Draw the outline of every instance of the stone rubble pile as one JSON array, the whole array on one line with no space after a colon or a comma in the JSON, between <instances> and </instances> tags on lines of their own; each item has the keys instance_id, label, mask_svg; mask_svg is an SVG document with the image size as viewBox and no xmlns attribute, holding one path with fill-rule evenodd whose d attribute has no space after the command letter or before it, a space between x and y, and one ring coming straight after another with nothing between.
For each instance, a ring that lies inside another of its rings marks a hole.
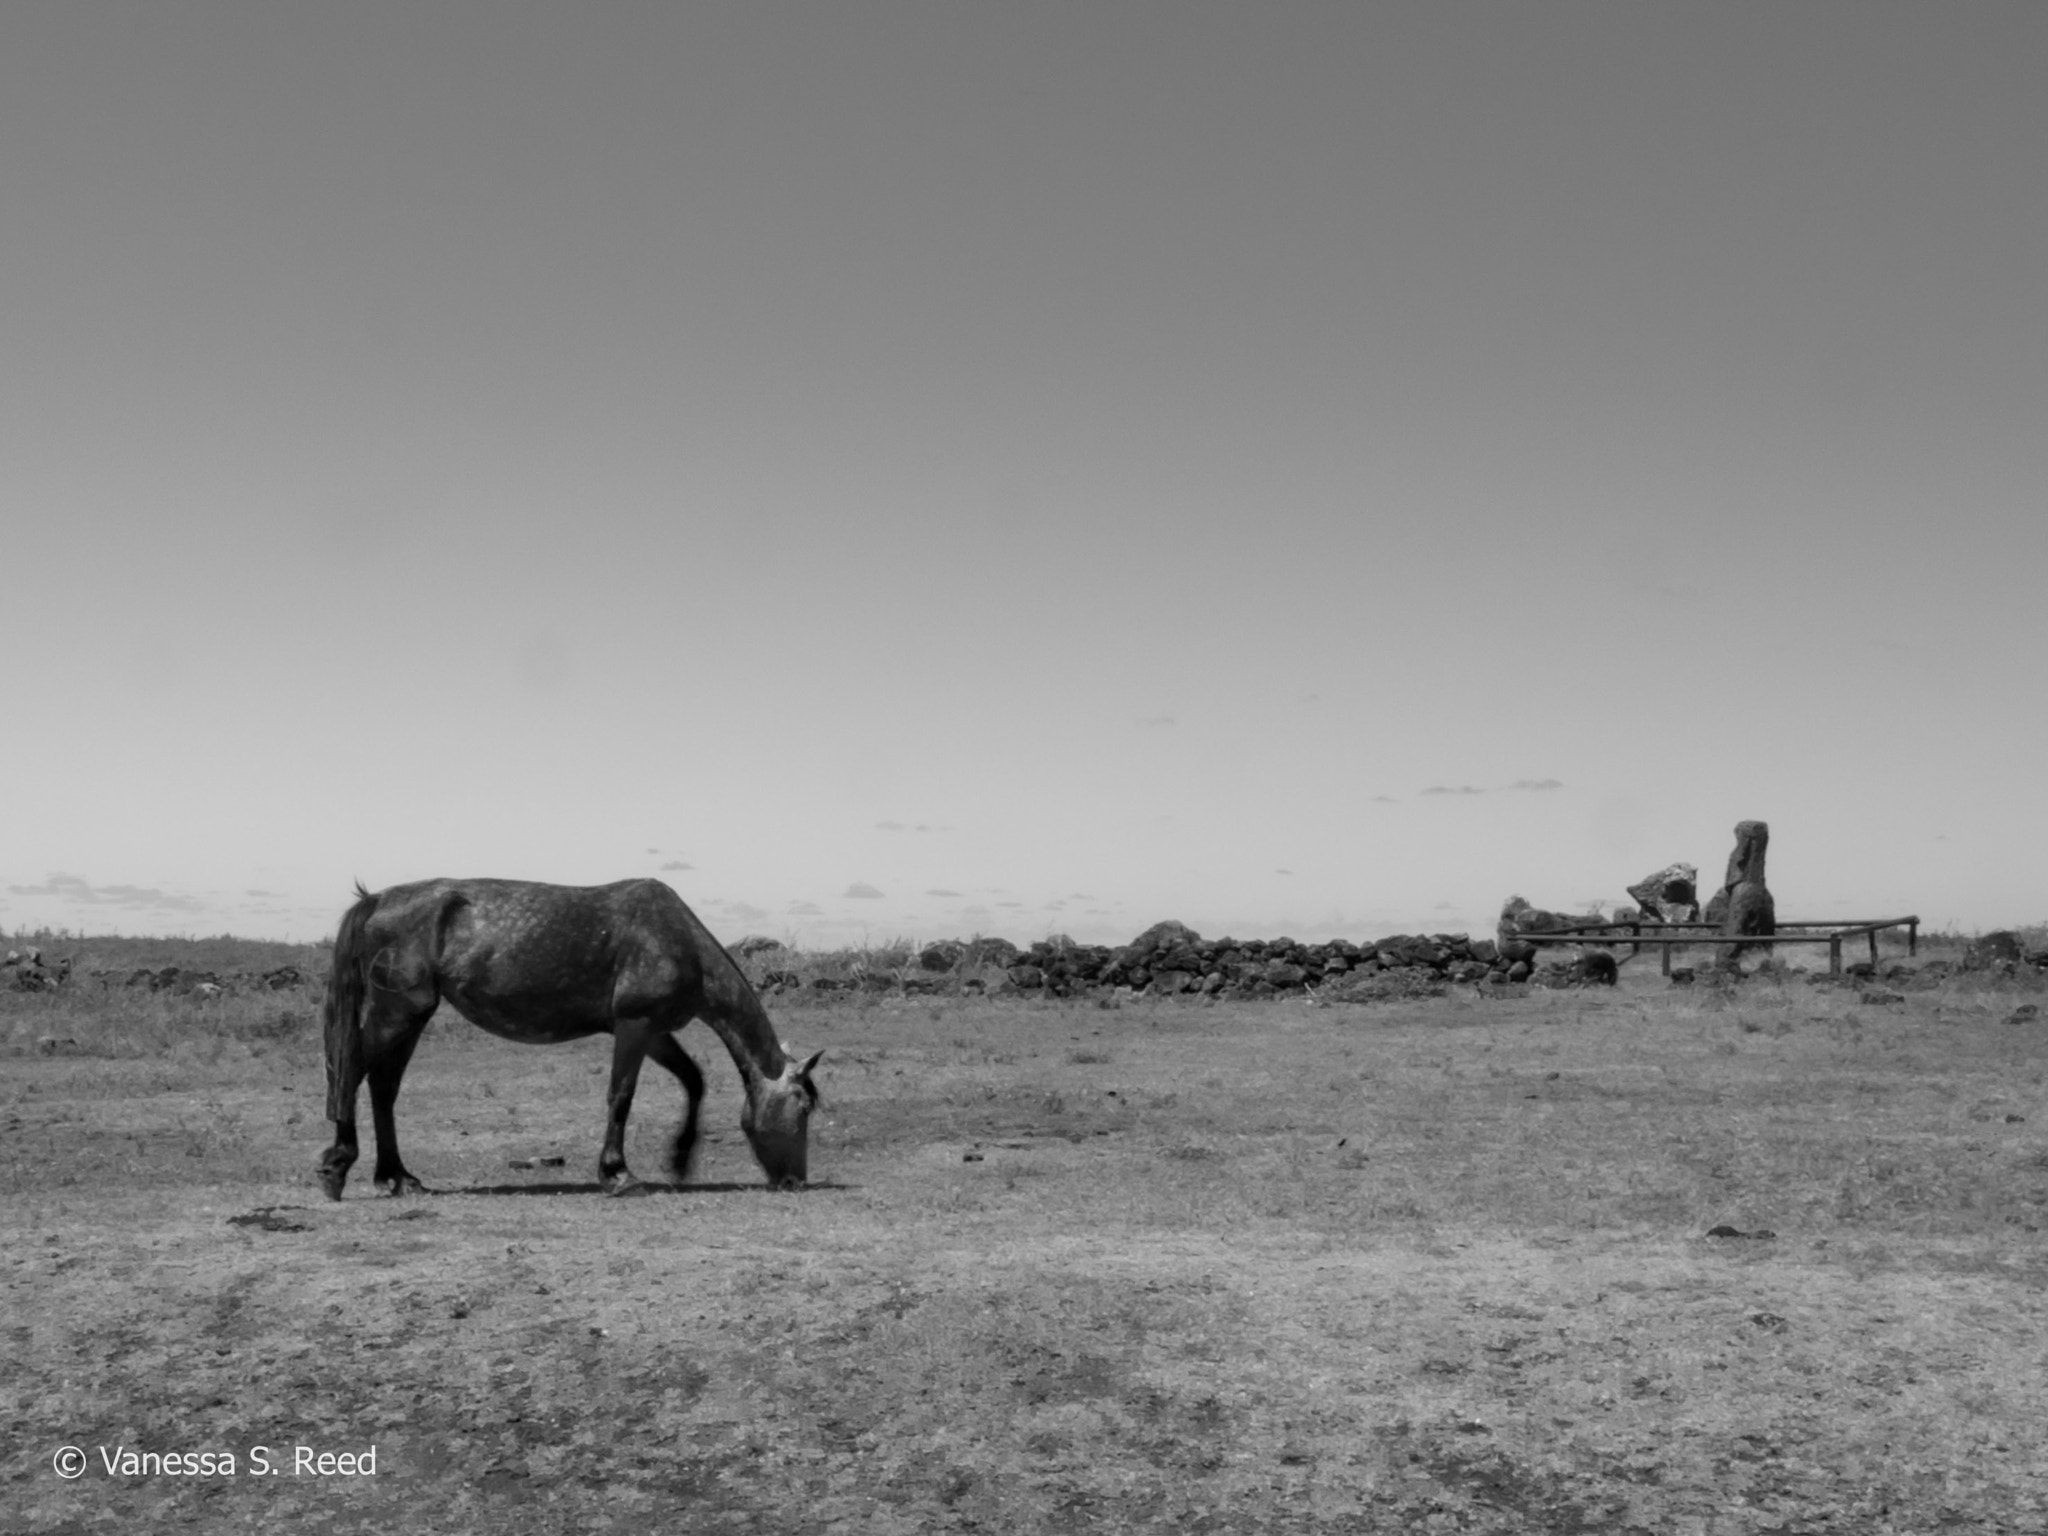
<instances>
[{"instance_id":1,"label":"stone rubble pile","mask_svg":"<svg viewBox=\"0 0 2048 1536\"><path fill-rule=\"evenodd\" d=\"M73 962L69 957L46 961L40 947L31 947L23 951L9 950L0 967L10 973L7 985L13 990L27 992L55 991L69 978Z\"/></svg>"},{"instance_id":2,"label":"stone rubble pile","mask_svg":"<svg viewBox=\"0 0 2048 1536\"><path fill-rule=\"evenodd\" d=\"M296 965L285 964L268 972L217 972L169 966L156 970L140 967L121 979L117 973L101 972L93 973L107 986L118 984L129 988L146 987L153 992L170 992L176 995L217 996L227 992L283 991L308 986L308 979Z\"/></svg>"},{"instance_id":3,"label":"stone rubble pile","mask_svg":"<svg viewBox=\"0 0 2048 1536\"><path fill-rule=\"evenodd\" d=\"M151 991L185 995L217 996L231 992L287 991L320 984L321 978L309 977L296 965L286 964L265 972L218 972L169 966L160 969L140 968L127 973L97 968L82 974L106 987L147 988ZM73 959L47 959L37 946L9 951L0 966L8 975L6 986L15 991L56 991L72 976Z\"/></svg>"}]
</instances>

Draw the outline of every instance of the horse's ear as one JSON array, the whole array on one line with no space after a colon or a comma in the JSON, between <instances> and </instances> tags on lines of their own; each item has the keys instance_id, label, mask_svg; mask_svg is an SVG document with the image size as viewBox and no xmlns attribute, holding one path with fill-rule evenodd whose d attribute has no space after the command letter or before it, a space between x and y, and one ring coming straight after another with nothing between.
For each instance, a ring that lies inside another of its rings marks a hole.
<instances>
[{"instance_id":1,"label":"horse's ear","mask_svg":"<svg viewBox=\"0 0 2048 1536\"><path fill-rule=\"evenodd\" d=\"M810 1056L798 1069L795 1075L801 1079L808 1078L824 1054L822 1049Z\"/></svg>"}]
</instances>

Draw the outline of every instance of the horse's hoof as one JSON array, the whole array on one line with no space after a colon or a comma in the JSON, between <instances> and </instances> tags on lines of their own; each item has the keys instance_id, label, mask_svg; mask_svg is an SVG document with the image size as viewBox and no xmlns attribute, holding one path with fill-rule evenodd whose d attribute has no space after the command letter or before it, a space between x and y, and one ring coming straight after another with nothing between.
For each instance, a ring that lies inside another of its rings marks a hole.
<instances>
[{"instance_id":1,"label":"horse's hoof","mask_svg":"<svg viewBox=\"0 0 2048 1536\"><path fill-rule=\"evenodd\" d=\"M630 1198L646 1196L656 1192L657 1186L650 1184L627 1172L622 1172L600 1181L605 1194L613 1198Z\"/></svg>"},{"instance_id":2,"label":"horse's hoof","mask_svg":"<svg viewBox=\"0 0 2048 1536\"><path fill-rule=\"evenodd\" d=\"M408 1174L395 1179L379 1180L378 1187L388 1197L398 1197L406 1195L426 1195L432 1192L416 1178Z\"/></svg>"},{"instance_id":3,"label":"horse's hoof","mask_svg":"<svg viewBox=\"0 0 2048 1536\"><path fill-rule=\"evenodd\" d=\"M331 1201L338 1202L342 1199L343 1181L340 1177L336 1177L321 1173L319 1177L319 1183L326 1197Z\"/></svg>"}]
</instances>

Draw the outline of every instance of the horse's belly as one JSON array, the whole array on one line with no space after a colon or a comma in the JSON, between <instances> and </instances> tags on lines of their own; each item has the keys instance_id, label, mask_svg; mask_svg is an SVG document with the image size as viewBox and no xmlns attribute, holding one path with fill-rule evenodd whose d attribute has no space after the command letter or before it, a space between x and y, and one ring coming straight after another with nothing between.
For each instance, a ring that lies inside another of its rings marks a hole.
<instances>
[{"instance_id":1,"label":"horse's belly","mask_svg":"<svg viewBox=\"0 0 2048 1536\"><path fill-rule=\"evenodd\" d=\"M515 1006L449 991L446 1000L466 1019L488 1032L519 1043L556 1043L610 1031L613 1021L608 1007L599 1009L572 999L528 999Z\"/></svg>"}]
</instances>

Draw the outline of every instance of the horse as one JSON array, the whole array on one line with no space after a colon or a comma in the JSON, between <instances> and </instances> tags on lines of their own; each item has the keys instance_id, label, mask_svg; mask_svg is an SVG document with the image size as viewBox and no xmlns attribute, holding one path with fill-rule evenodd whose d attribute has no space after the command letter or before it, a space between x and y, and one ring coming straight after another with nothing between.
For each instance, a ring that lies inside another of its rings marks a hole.
<instances>
[{"instance_id":1,"label":"horse","mask_svg":"<svg viewBox=\"0 0 2048 1536\"><path fill-rule=\"evenodd\" d=\"M699 1018L723 1038L746 1091L740 1124L772 1188L795 1189L807 1181L807 1128L819 1096L811 1075L823 1051L798 1064L782 1047L760 999L736 963L673 889L651 878L581 888L501 879L432 879L370 893L357 881L356 899L339 924L323 1011L329 1114L336 1137L316 1166L326 1197L337 1201L358 1152L355 1118L358 1087L368 1080L377 1145L374 1184L392 1195L426 1192L399 1157L393 1109L406 1068L427 1022L444 1000L471 1023L509 1040L547 1045L607 1032L614 1040L606 1130L599 1161L600 1187L615 1195L640 1184L625 1166L624 1135L642 1060L650 1057L677 1077L687 1097L687 1113L671 1145L670 1168L683 1177L695 1144L704 1077L674 1033Z\"/></svg>"}]
</instances>

